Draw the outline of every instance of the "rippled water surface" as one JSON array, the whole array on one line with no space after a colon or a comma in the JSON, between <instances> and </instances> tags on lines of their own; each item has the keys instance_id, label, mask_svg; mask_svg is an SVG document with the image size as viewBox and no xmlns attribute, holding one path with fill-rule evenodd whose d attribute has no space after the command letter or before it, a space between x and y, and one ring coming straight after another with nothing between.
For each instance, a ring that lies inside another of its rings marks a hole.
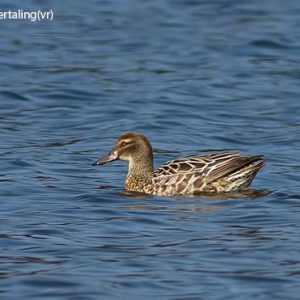
<instances>
[{"instance_id":1,"label":"rippled water surface","mask_svg":"<svg viewBox=\"0 0 300 300\"><path fill-rule=\"evenodd\" d=\"M1 1L0 11L22 9L31 11L53 9L54 21L0 20L0 109L1 168L0 173L0 299L222 299L299 299L300 289L300 154L300 69L299 65L300 41L300 4L298 0L279 1L185 1L181 0L127 1ZM91 163L111 150L114 140L125 131L139 131L148 136L154 147L156 165L176 157L222 150L239 150L245 154L264 154L268 165L259 172L253 184L254 193L230 195L226 197L194 197L184 196L164 197L130 194L122 190L127 164L117 162L101 167L93 167Z\"/></svg>"}]
</instances>

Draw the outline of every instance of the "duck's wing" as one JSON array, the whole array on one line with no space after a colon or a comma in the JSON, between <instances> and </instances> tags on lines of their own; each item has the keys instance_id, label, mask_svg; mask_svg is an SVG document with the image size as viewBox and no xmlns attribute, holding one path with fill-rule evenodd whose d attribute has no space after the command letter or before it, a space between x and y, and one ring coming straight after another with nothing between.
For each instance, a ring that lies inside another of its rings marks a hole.
<instances>
[{"instance_id":1,"label":"duck's wing","mask_svg":"<svg viewBox=\"0 0 300 300\"><path fill-rule=\"evenodd\" d=\"M215 154L204 156L197 156L182 158L167 162L162 165L153 173L153 177L155 181L164 179L166 179L162 181L169 181L174 182L175 178L181 175L185 175L188 177L195 177L200 178L207 184L227 175L236 171L256 161L262 160L262 156L253 156L247 157L243 156L238 152L224 152L222 153Z\"/></svg>"}]
</instances>

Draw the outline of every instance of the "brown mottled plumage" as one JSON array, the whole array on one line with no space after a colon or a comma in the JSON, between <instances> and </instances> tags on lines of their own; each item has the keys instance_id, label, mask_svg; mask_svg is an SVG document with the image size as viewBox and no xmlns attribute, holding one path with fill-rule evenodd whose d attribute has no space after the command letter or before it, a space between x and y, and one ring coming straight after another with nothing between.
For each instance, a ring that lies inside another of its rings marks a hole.
<instances>
[{"instance_id":1,"label":"brown mottled plumage","mask_svg":"<svg viewBox=\"0 0 300 300\"><path fill-rule=\"evenodd\" d=\"M163 195L188 194L195 194L203 192L225 192L241 190L247 188L253 180L259 169L265 165L261 155L246 157L237 152L226 152L204 156L196 156L177 159L167 162L162 165L155 171L153 171L153 157L151 145L144 135L137 133L124 133L116 142L113 151L108 155L98 160L95 164L101 165L118 159L128 161L129 165L127 177L125 183L125 190L143 192L148 194Z\"/></svg>"}]
</instances>

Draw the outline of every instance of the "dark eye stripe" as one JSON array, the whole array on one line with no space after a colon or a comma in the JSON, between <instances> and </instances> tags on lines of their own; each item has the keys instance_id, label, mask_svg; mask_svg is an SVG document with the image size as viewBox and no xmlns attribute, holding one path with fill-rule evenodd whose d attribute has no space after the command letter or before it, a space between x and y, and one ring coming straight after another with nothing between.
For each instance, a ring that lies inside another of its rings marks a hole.
<instances>
[{"instance_id":1,"label":"dark eye stripe","mask_svg":"<svg viewBox=\"0 0 300 300\"><path fill-rule=\"evenodd\" d=\"M122 147L123 147L129 144L129 142L122 141L120 145Z\"/></svg>"}]
</instances>

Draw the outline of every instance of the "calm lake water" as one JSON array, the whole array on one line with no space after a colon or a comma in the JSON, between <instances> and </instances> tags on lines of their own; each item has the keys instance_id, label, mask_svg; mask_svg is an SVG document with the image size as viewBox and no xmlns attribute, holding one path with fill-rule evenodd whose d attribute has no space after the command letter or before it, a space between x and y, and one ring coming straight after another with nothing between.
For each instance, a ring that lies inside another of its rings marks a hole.
<instances>
[{"instance_id":1,"label":"calm lake water","mask_svg":"<svg viewBox=\"0 0 300 300\"><path fill-rule=\"evenodd\" d=\"M300 289L300 64L300 4L298 0L278 1L167 0L89 1L27 1L7 0L1 2L0 11L21 9L31 11L53 9L54 21L0 20L0 109L1 168L0 173L0 299L6 299L218 299L299 299ZM226 198L181 196L165 197L134 195L124 192L122 187L126 172L126 163L118 162L100 167L91 166L96 159L110 151L115 139L125 131L138 131L150 138L155 151L155 165L177 157L223 150L238 150L246 154L264 154L268 164L258 174L252 186L255 195L231 195Z\"/></svg>"}]
</instances>

